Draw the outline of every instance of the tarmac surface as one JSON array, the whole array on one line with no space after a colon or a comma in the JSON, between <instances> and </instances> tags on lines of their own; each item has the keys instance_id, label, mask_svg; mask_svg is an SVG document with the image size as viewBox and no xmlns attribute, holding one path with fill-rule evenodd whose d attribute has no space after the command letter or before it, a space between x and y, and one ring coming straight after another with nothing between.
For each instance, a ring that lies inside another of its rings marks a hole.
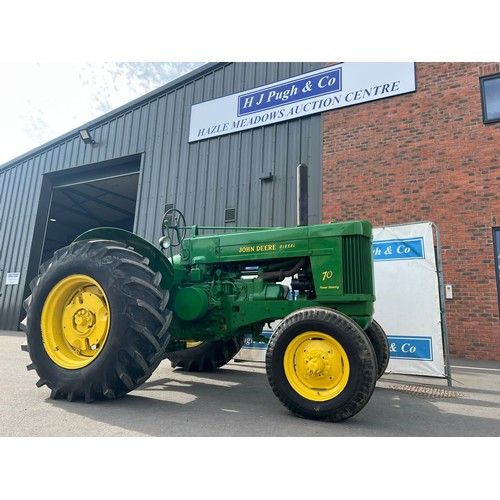
<instances>
[{"instance_id":1,"label":"tarmac surface","mask_svg":"<svg viewBox=\"0 0 500 500\"><path fill-rule=\"evenodd\" d=\"M296 417L283 407L269 387L263 362L233 361L211 373L191 374L172 369L166 359L144 385L120 399L91 403L50 400L48 387L37 388L38 375L28 370L29 354L20 349L26 338L22 332L0 331L0 467L3 491L14 493L5 498L39 498L46 491L52 500L88 498L89 491L125 500L169 494L186 498L206 498L210 491L219 499L274 497L296 500L306 498L315 490L348 498L372 497L377 492L390 499L420 500L424 497L493 498L498 495L497 468L498 441L491 441L500 435L500 363L457 359L451 361L452 386L444 379L384 374L378 381L372 397L366 406L352 418L340 423L317 422Z\"/></svg>"},{"instance_id":2,"label":"tarmac surface","mask_svg":"<svg viewBox=\"0 0 500 500\"><path fill-rule=\"evenodd\" d=\"M0 436L7 437L307 437L500 437L500 362L475 361L456 359L451 361L452 386L444 379L403 375L385 374L379 379L372 397L366 406L352 418L340 423L319 422L298 418L291 413L277 400L268 383L263 362L232 361L220 369L209 373L187 373L172 369L168 360L163 361L148 381L142 386L120 399L88 403L49 399L50 391L46 386L37 387L38 376L34 370L28 372L29 354L20 349L26 338L22 332L0 331L0 350L2 357L0 368Z\"/></svg>"}]
</instances>

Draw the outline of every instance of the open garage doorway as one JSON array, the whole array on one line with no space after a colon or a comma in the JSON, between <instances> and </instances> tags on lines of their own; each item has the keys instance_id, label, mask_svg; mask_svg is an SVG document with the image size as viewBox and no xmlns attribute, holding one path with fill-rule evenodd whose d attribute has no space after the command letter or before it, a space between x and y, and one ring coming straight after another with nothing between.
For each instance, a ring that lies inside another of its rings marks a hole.
<instances>
[{"instance_id":1,"label":"open garage doorway","mask_svg":"<svg viewBox=\"0 0 500 500\"><path fill-rule=\"evenodd\" d=\"M56 250L69 244L79 235L88 230L97 227L113 227L133 231L137 197L137 192L139 173L133 173L119 176L80 183L58 186L53 188L52 196L42 254L42 262L50 258Z\"/></svg>"}]
</instances>

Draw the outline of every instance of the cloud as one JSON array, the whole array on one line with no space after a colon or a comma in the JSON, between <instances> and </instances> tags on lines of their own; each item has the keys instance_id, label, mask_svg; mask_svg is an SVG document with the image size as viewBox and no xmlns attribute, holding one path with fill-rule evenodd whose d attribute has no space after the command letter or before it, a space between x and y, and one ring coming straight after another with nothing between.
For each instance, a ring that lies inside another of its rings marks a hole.
<instances>
[{"instance_id":1,"label":"cloud","mask_svg":"<svg viewBox=\"0 0 500 500\"><path fill-rule=\"evenodd\" d=\"M92 99L91 106L94 113L105 113L165 84L170 81L189 72L199 66L201 63L130 63L107 63L99 65L84 65L78 73L84 87L92 90Z\"/></svg>"},{"instance_id":2,"label":"cloud","mask_svg":"<svg viewBox=\"0 0 500 500\"><path fill-rule=\"evenodd\" d=\"M8 63L0 64L0 81L2 81L2 91L0 95L0 165L77 127L133 100L191 71L203 64L198 62L157 63L153 62L115 62L113 63Z\"/></svg>"}]
</instances>

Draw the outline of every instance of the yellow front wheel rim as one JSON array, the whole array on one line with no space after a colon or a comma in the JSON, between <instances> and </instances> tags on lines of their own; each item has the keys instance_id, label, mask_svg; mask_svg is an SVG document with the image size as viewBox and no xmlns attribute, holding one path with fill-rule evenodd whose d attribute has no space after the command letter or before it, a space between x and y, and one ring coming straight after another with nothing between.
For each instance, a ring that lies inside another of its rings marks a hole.
<instances>
[{"instance_id":1,"label":"yellow front wheel rim","mask_svg":"<svg viewBox=\"0 0 500 500\"><path fill-rule=\"evenodd\" d=\"M48 295L42 310L41 322L42 338L45 350L51 359L59 366L69 369L79 369L89 364L97 358L101 352L109 334L110 316L110 309L106 295L100 285L93 279L84 275L71 275L58 282Z\"/></svg>"},{"instance_id":2,"label":"yellow front wheel rim","mask_svg":"<svg viewBox=\"0 0 500 500\"><path fill-rule=\"evenodd\" d=\"M306 399L319 402L329 400L339 395L345 388L349 378L350 366L347 354L340 343L329 335L321 332L307 331L295 337L288 346L284 355L284 369L288 382L297 393Z\"/></svg>"}]
</instances>

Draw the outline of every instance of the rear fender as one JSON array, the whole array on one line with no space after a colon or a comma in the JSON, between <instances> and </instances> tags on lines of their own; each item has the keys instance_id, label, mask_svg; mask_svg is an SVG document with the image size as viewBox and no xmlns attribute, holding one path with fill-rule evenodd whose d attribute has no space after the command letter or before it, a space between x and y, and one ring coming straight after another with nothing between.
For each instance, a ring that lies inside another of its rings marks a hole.
<instances>
[{"instance_id":1,"label":"rear fender","mask_svg":"<svg viewBox=\"0 0 500 500\"><path fill-rule=\"evenodd\" d=\"M138 253L149 260L148 266L155 272L160 272L162 276L161 287L167 290L171 290L173 285L174 274L172 265L166 256L149 242L133 233L122 229L106 227L102 227L89 230L77 237L74 241L91 240L97 239L119 241L134 249Z\"/></svg>"}]
</instances>

